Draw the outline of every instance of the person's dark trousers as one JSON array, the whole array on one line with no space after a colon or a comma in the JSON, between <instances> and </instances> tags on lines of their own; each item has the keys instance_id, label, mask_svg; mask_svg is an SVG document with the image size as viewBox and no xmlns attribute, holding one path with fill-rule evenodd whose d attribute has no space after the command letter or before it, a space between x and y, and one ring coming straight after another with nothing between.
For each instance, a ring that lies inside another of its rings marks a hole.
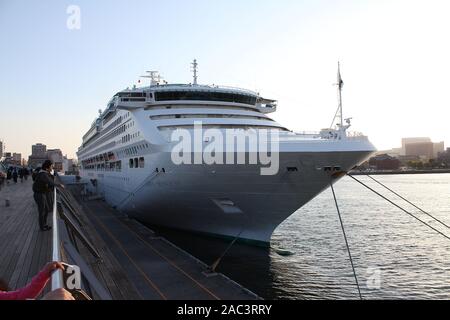
<instances>
[{"instance_id":1,"label":"person's dark trousers","mask_svg":"<svg viewBox=\"0 0 450 320\"><path fill-rule=\"evenodd\" d=\"M38 208L39 216L39 226L41 230L44 230L47 223L48 210L47 207L47 198L46 193L36 193L38 192L34 193L34 198Z\"/></svg>"},{"instance_id":2,"label":"person's dark trousers","mask_svg":"<svg viewBox=\"0 0 450 320\"><path fill-rule=\"evenodd\" d=\"M54 192L52 191L46 193L47 208L47 212L51 213L52 211L53 213L53 206L54 196Z\"/></svg>"}]
</instances>

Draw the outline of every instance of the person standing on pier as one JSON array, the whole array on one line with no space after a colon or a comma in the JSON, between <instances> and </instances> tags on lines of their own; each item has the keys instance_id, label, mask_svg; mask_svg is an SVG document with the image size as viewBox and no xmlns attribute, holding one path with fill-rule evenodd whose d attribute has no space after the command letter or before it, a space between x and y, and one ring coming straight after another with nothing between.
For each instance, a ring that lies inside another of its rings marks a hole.
<instances>
[{"instance_id":1,"label":"person standing on pier","mask_svg":"<svg viewBox=\"0 0 450 320\"><path fill-rule=\"evenodd\" d=\"M7 184L9 184L9 180L11 180L12 176L12 169L10 166L7 171Z\"/></svg>"},{"instance_id":2,"label":"person standing on pier","mask_svg":"<svg viewBox=\"0 0 450 320\"><path fill-rule=\"evenodd\" d=\"M17 167L16 169L15 167L12 173L13 180L16 184L18 180L18 178Z\"/></svg>"},{"instance_id":3,"label":"person standing on pier","mask_svg":"<svg viewBox=\"0 0 450 320\"><path fill-rule=\"evenodd\" d=\"M29 174L30 174L28 169L25 167L24 167L23 171L24 169L24 177L27 182L28 178Z\"/></svg>"},{"instance_id":4,"label":"person standing on pier","mask_svg":"<svg viewBox=\"0 0 450 320\"><path fill-rule=\"evenodd\" d=\"M42 166L41 170L37 173L33 185L34 198L38 207L39 217L39 226L42 231L46 231L51 229L51 227L47 225L47 220L48 214L52 209L50 206L52 202L49 201L49 194L54 187L57 186L64 187L60 184L56 184L51 176L51 172L53 168L53 164L50 160L46 160Z\"/></svg>"},{"instance_id":5,"label":"person standing on pier","mask_svg":"<svg viewBox=\"0 0 450 320\"><path fill-rule=\"evenodd\" d=\"M19 172L18 172L21 183L23 183L24 173L24 169L23 167L19 169Z\"/></svg>"}]
</instances>

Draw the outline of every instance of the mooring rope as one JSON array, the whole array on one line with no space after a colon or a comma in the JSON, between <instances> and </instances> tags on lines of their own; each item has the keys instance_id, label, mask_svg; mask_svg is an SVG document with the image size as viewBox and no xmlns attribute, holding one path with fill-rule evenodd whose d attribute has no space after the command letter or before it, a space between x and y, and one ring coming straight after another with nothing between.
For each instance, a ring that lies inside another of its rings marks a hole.
<instances>
[{"instance_id":1,"label":"mooring rope","mask_svg":"<svg viewBox=\"0 0 450 320\"><path fill-rule=\"evenodd\" d=\"M330 183L335 203L339 218L341 226L345 241L348 253L352 268L358 291L359 297L362 301L362 297L359 284L356 273L352 258L350 249L345 231L344 225L341 216L338 204L333 185L333 182L331 178L331 183Z\"/></svg>"},{"instance_id":2,"label":"mooring rope","mask_svg":"<svg viewBox=\"0 0 450 320\"><path fill-rule=\"evenodd\" d=\"M214 273L219 264L223 258L226 254L236 242L239 238L242 233L243 233L244 229L241 229L241 230L235 237L220 256L220 257L213 262L209 268L208 268L210 272Z\"/></svg>"},{"instance_id":3,"label":"mooring rope","mask_svg":"<svg viewBox=\"0 0 450 320\"><path fill-rule=\"evenodd\" d=\"M345 174L348 176L371 191L390 203L407 214L414 218L426 226L433 230L447 239L450 240L450 237L449 237L443 233L426 222L417 217L400 206L381 194L362 182L351 175L347 173Z\"/></svg>"},{"instance_id":4,"label":"mooring rope","mask_svg":"<svg viewBox=\"0 0 450 320\"><path fill-rule=\"evenodd\" d=\"M378 184L385 188L403 200L431 218L445 227L450 229L450 226L449 226L442 221L432 215L419 207L408 200L396 192L385 185L368 174L364 174Z\"/></svg>"}]
</instances>

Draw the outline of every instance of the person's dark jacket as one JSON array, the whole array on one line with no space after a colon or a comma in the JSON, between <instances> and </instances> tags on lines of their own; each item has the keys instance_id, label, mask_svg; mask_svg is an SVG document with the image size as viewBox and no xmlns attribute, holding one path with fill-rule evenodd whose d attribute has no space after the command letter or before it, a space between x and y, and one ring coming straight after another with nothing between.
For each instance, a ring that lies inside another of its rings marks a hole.
<instances>
[{"instance_id":1,"label":"person's dark jacket","mask_svg":"<svg viewBox=\"0 0 450 320\"><path fill-rule=\"evenodd\" d=\"M38 173L41 171L41 168L40 167L36 168L36 169L32 171L32 180L35 181Z\"/></svg>"},{"instance_id":2,"label":"person's dark jacket","mask_svg":"<svg viewBox=\"0 0 450 320\"><path fill-rule=\"evenodd\" d=\"M56 186L52 177L47 171L41 170L36 176L36 177L33 184L33 192L38 193L46 193L52 191L52 189Z\"/></svg>"}]
</instances>

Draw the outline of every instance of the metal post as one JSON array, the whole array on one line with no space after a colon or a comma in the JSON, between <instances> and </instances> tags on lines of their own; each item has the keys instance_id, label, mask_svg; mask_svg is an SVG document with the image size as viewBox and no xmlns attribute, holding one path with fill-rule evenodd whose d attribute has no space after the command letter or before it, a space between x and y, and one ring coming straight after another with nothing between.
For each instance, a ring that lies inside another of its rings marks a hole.
<instances>
[{"instance_id":1,"label":"metal post","mask_svg":"<svg viewBox=\"0 0 450 320\"><path fill-rule=\"evenodd\" d=\"M344 129L343 128L344 124L343 123L343 114L342 97L342 93L343 83L340 71L340 62L338 62L338 80L339 98L339 103L340 121L340 130ZM341 132L342 135L342 130Z\"/></svg>"},{"instance_id":2,"label":"metal post","mask_svg":"<svg viewBox=\"0 0 450 320\"><path fill-rule=\"evenodd\" d=\"M52 225L53 229L52 250L52 261L61 262L60 244L59 233L58 229L57 202L57 192L55 186L54 190L53 213L52 219L53 223ZM57 290L55 289L63 288L63 282L62 271L58 269L52 275L51 284L52 282L52 290Z\"/></svg>"}]
</instances>

